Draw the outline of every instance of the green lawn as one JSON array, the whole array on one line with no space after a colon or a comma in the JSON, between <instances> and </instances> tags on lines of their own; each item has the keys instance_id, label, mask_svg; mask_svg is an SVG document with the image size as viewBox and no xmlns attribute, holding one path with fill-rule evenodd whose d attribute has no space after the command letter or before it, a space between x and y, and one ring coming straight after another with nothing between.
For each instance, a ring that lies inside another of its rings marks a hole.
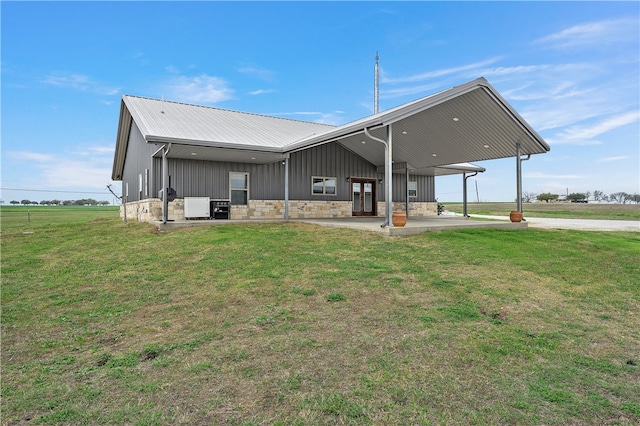
<instances>
[{"instance_id":1,"label":"green lawn","mask_svg":"<svg viewBox=\"0 0 640 426\"><path fill-rule=\"evenodd\" d=\"M628 425L640 423L640 233L527 230L467 230L436 232L407 238L386 238L355 230L324 228L300 223L198 227L160 234L153 225L122 221L100 214L54 223L6 224L2 209L2 424L260 425L407 424Z\"/></svg>"},{"instance_id":2,"label":"green lawn","mask_svg":"<svg viewBox=\"0 0 640 426\"><path fill-rule=\"evenodd\" d=\"M613 220L640 220L640 204L605 204L583 203L554 203L538 202L536 203L523 203L523 209L525 216L534 217L561 218L598 219ZM467 209L468 215L478 214L508 216L511 210L516 210L516 202L512 203L468 203ZM446 208L451 211L463 213L463 206L459 203L444 203Z\"/></svg>"}]
</instances>

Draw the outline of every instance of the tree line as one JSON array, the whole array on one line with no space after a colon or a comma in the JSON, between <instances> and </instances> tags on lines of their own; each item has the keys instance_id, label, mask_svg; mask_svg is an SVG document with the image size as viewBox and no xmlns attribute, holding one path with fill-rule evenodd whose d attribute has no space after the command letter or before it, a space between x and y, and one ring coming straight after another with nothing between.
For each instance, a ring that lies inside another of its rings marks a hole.
<instances>
[{"instance_id":1,"label":"tree line","mask_svg":"<svg viewBox=\"0 0 640 426\"><path fill-rule=\"evenodd\" d=\"M55 199L53 200L43 200L39 202L26 199L20 201L14 200L10 201L10 204L15 205L19 204L26 205L36 205L57 206L61 205L66 206L83 206L87 205L94 206L104 206L112 204L108 201L97 201L93 199L89 198L90 199L70 200L65 200L63 201Z\"/></svg>"},{"instance_id":2,"label":"tree line","mask_svg":"<svg viewBox=\"0 0 640 426\"><path fill-rule=\"evenodd\" d=\"M571 193L562 198L559 194L554 194L549 192L545 193L537 194L529 192L523 192L523 202L533 202L534 200L547 202L558 201L580 202L585 203L591 200L597 202L607 202L623 204L632 203L640 204L640 194L635 193L631 194L624 192L617 192L607 195L603 191L595 190L593 193L588 191L583 193Z\"/></svg>"}]
</instances>

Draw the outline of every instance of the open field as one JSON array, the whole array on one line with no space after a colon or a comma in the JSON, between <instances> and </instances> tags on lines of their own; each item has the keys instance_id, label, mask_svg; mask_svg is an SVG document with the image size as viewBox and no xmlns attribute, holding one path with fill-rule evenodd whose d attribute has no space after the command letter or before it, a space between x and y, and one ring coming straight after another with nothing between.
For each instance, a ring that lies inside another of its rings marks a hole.
<instances>
[{"instance_id":1,"label":"open field","mask_svg":"<svg viewBox=\"0 0 640 426\"><path fill-rule=\"evenodd\" d=\"M636 204L604 204L582 203L553 203L540 202L536 203L523 203L523 210L528 217L567 218L594 219L615 220L640 220L640 205ZM505 216L509 215L510 211L516 210L516 203L473 203L469 202L467 208L469 215L475 214ZM447 210L459 213L463 213L463 207L461 203L444 203Z\"/></svg>"},{"instance_id":2,"label":"open field","mask_svg":"<svg viewBox=\"0 0 640 426\"><path fill-rule=\"evenodd\" d=\"M114 217L69 215L69 222L6 225L3 207L2 252L2 424L263 425L403 424L628 425L640 423L640 236L636 233L525 230L471 230L436 232L397 240L346 229L322 228L302 223L223 225L159 233L152 224L124 223Z\"/></svg>"}]
</instances>

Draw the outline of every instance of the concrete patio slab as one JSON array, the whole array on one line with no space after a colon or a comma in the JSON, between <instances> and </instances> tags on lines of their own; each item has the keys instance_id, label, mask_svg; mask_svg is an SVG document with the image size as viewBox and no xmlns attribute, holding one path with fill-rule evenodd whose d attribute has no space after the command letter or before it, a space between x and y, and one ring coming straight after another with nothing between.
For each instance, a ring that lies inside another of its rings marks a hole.
<instances>
[{"instance_id":1,"label":"concrete patio slab","mask_svg":"<svg viewBox=\"0 0 640 426\"><path fill-rule=\"evenodd\" d=\"M380 227L385 222L385 217L353 217L330 219L293 219L289 222L298 222L314 224L328 227L357 229L376 233L384 236L395 237L400 237L450 229L492 228L497 229L527 229L527 222L513 223L507 221L485 220L473 220L459 216L434 216L432 217L410 217L404 227ZM194 226L213 226L235 224L260 223L284 223L284 220L182 220L180 221L171 221L164 224L160 222L153 222L161 231L165 231Z\"/></svg>"}]
</instances>

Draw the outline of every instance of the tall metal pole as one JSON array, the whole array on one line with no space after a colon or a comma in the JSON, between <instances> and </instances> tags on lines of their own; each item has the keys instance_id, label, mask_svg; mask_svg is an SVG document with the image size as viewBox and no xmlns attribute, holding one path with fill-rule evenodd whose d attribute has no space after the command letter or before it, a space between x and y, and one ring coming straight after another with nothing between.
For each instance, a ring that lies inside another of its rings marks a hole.
<instances>
[{"instance_id":1,"label":"tall metal pole","mask_svg":"<svg viewBox=\"0 0 640 426\"><path fill-rule=\"evenodd\" d=\"M378 79L379 73L379 68L378 61L379 59L378 52L376 52L374 74L374 114L377 114L379 111L379 77Z\"/></svg>"}]
</instances>

